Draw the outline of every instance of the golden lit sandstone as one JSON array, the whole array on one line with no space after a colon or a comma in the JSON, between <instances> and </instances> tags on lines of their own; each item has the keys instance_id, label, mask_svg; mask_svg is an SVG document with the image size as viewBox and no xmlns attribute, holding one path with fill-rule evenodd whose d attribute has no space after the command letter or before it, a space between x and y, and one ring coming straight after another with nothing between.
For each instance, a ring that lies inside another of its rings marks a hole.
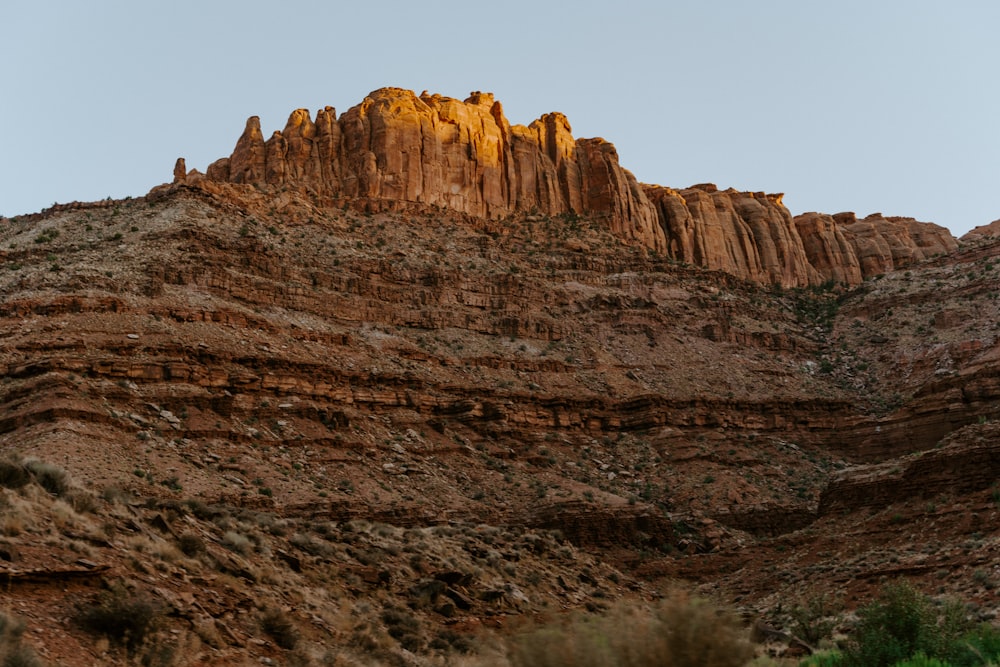
<instances>
[{"instance_id":1,"label":"golden lit sandstone","mask_svg":"<svg viewBox=\"0 0 1000 667\"><path fill-rule=\"evenodd\" d=\"M958 246L945 228L904 218L885 218L877 214L859 221L851 214L807 214L794 219L778 195L717 189L714 185L701 185L682 190L639 184L631 173L620 166L614 145L601 139L574 139L567 118L559 113L547 113L527 126L510 125L491 93L473 92L467 100L385 87L371 93L339 118L330 106L318 112L314 121L305 109L294 110L283 130L264 140L258 117L251 117L231 156L210 165L204 178L210 181L249 184L260 188L293 187L324 197L365 199L439 206L477 217L497 219L515 215L583 215L600 222L616 235L672 258L766 284L799 287L832 281L851 284ZM191 184L202 176L177 172L174 181Z\"/></svg>"},{"instance_id":2,"label":"golden lit sandstone","mask_svg":"<svg viewBox=\"0 0 1000 667\"><path fill-rule=\"evenodd\" d=\"M208 180L268 186L294 185L322 195L366 198L437 205L478 217L499 218L519 213L588 215L603 220L616 233L659 251L665 251L664 237L653 210L635 178L620 166L614 146L601 139L574 140L567 118L557 113L546 115L527 126L511 126L491 94L475 92L465 101L393 88L376 90L337 120L331 107L320 111L314 123L304 109L294 111L284 129L264 141L257 116L249 119L231 157L214 162L207 171Z\"/></svg>"}]
</instances>

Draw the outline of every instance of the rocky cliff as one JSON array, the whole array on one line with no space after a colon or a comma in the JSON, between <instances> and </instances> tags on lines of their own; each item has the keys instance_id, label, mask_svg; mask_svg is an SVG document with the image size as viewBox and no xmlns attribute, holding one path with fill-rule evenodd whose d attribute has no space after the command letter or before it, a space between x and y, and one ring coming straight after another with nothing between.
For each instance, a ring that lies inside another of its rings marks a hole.
<instances>
[{"instance_id":1,"label":"rocky cliff","mask_svg":"<svg viewBox=\"0 0 1000 667\"><path fill-rule=\"evenodd\" d=\"M874 215L859 221L851 212L833 216L811 213L793 218L779 195L720 190L711 184L680 190L640 184L619 162L615 146L602 139L574 139L567 118L559 113L547 113L527 126L509 124L493 94L474 92L466 101L396 88L382 88L338 118L333 107L323 108L313 120L305 109L293 111L284 129L265 140L258 117L251 117L231 156L210 164L206 174L186 172L180 160L174 174L175 183L217 182L252 185L261 188L298 188L332 203L347 199L437 206L481 218L500 219L518 215L581 215L598 221L619 237L675 259L758 282L793 287L819 284L830 281L854 285L867 278L958 247L947 230L934 224Z\"/></svg>"},{"instance_id":2,"label":"rocky cliff","mask_svg":"<svg viewBox=\"0 0 1000 667\"><path fill-rule=\"evenodd\" d=\"M560 113L546 114L528 126L510 125L492 94L476 92L464 101L394 88L377 90L338 119L330 106L318 112L314 122L304 108L293 112L283 130L264 140L258 117L250 117L231 157L214 162L207 170L208 180L268 186L302 186L321 196L360 198L420 203L487 218L503 218L516 213L585 214L605 218L611 230L656 250L665 249L664 236L642 191L631 174L621 168L613 145L600 139L574 140L568 120Z\"/></svg>"}]
</instances>

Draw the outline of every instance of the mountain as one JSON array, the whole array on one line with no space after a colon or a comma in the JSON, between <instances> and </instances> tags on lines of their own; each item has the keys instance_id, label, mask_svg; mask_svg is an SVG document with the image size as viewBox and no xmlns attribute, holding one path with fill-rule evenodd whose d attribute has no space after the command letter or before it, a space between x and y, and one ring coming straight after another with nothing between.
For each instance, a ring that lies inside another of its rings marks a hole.
<instances>
[{"instance_id":1,"label":"mountain","mask_svg":"<svg viewBox=\"0 0 1000 667\"><path fill-rule=\"evenodd\" d=\"M790 604L823 594L840 594L850 608L870 598L882 578L907 577L926 589L962 596L984 621L995 618L1000 406L999 239L985 228L958 241L933 224L880 216L789 214L777 195L639 185L604 140L573 140L565 117L551 113L528 127L511 126L488 93L457 100L384 88L344 114L294 112L286 128L265 141L253 118L232 153L200 174L178 161L173 181L134 199L69 204L0 222L0 507L0 556L9 609L28 624L24 640L57 664L92 665L141 654L205 664L331 664L333 651L399 665L443 660L517 630L523 619L653 600L674 580L790 628ZM93 625L93 608L118 620L150 617L143 644Z\"/></svg>"}]
</instances>

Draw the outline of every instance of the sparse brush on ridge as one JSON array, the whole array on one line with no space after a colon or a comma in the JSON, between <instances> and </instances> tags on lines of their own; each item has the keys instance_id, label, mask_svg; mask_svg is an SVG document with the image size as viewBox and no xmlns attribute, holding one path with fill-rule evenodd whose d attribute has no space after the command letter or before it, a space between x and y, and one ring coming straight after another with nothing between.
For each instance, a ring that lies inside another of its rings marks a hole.
<instances>
[{"instance_id":1,"label":"sparse brush on ridge","mask_svg":"<svg viewBox=\"0 0 1000 667\"><path fill-rule=\"evenodd\" d=\"M63 496L70 488L68 475L64 469L55 465L36 460L22 460L18 458L8 456L0 460L0 486L14 490L20 489L33 481L52 495Z\"/></svg>"}]
</instances>

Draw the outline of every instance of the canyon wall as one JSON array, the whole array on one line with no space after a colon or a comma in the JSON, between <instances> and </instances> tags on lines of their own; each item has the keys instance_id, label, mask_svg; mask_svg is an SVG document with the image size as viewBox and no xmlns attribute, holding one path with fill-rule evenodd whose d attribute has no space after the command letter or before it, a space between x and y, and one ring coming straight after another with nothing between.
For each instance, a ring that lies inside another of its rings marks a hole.
<instances>
[{"instance_id":1,"label":"canyon wall","mask_svg":"<svg viewBox=\"0 0 1000 667\"><path fill-rule=\"evenodd\" d=\"M324 107L313 120L305 109L293 111L284 129L265 140L258 117L251 117L231 156L212 163L205 174L185 171L180 160L174 174L175 183L197 183L200 179L270 188L295 187L322 197L409 202L440 207L478 217L496 219L517 215L582 215L600 222L618 236L673 259L766 284L801 287L833 281L850 285L958 246L947 230L937 225L876 214L859 221L852 213L830 215L809 213L793 218L779 195L720 190L713 185L701 185L681 190L641 184L620 164L614 145L602 139L574 139L567 118L559 113L547 113L527 126L509 124L493 94L475 92L465 101L395 88L382 88L337 118L334 108Z\"/></svg>"}]
</instances>

